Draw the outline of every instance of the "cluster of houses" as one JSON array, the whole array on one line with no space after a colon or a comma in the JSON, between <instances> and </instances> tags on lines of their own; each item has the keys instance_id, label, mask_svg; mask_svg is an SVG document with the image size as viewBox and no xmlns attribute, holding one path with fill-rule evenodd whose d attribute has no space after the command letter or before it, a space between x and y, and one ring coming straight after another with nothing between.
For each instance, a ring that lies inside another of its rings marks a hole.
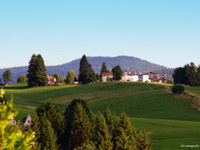
<instances>
[{"instance_id":1,"label":"cluster of houses","mask_svg":"<svg viewBox=\"0 0 200 150\"><path fill-rule=\"evenodd\" d=\"M167 78L166 74L159 74L154 72L150 72L138 74L130 72L124 72L121 78L121 81L134 81L149 82L153 82L166 83L167 79ZM113 73L102 73L102 81L105 82L110 78L113 78Z\"/></svg>"}]
</instances>

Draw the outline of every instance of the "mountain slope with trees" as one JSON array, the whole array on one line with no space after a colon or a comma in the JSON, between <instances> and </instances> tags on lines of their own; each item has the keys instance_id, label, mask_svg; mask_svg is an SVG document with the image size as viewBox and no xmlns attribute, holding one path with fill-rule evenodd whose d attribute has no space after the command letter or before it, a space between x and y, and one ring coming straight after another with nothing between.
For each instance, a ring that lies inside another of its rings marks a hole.
<instances>
[{"instance_id":1,"label":"mountain slope with trees","mask_svg":"<svg viewBox=\"0 0 200 150\"><path fill-rule=\"evenodd\" d=\"M152 63L145 60L143 60L139 58L128 56L119 56L115 57L87 57L88 61L92 66L92 67L96 73L101 71L102 66L103 62L105 62L107 67L110 72L114 66L120 65L122 71L130 71L138 73L143 73L149 71L154 71L158 73L166 73L168 76L168 78L172 77L173 71L175 69L168 68L164 66ZM46 67L47 71L47 74L53 74L57 72L57 73L61 74L62 78L66 76L68 71L73 69L77 76L79 73L79 69L80 59L77 59L70 62L60 65L52 66L48 66ZM23 66L21 67L16 67L10 68L8 69L11 70L12 76L12 82L16 82L19 75L22 74L27 74L28 67L27 66ZM2 77L2 73L9 68L6 68L4 69L0 69L0 78Z\"/></svg>"}]
</instances>

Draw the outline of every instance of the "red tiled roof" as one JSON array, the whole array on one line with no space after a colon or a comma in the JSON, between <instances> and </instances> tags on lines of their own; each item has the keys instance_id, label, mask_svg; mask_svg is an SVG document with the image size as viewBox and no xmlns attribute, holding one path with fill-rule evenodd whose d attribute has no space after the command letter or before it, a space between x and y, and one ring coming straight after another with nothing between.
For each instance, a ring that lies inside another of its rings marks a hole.
<instances>
[{"instance_id":1,"label":"red tiled roof","mask_svg":"<svg viewBox=\"0 0 200 150\"><path fill-rule=\"evenodd\" d=\"M102 76L107 76L105 75L109 76L107 75L113 75L113 73L102 73Z\"/></svg>"}]
</instances>

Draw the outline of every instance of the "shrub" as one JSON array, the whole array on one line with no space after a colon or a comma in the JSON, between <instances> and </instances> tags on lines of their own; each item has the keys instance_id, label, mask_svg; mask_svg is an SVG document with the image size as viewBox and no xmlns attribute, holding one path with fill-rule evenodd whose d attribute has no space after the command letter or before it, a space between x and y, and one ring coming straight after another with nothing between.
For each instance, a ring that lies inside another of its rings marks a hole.
<instances>
[{"instance_id":1,"label":"shrub","mask_svg":"<svg viewBox=\"0 0 200 150\"><path fill-rule=\"evenodd\" d=\"M179 94L183 93L185 89L184 86L177 84L178 85L174 85L172 88L172 92L175 94Z\"/></svg>"}]
</instances>

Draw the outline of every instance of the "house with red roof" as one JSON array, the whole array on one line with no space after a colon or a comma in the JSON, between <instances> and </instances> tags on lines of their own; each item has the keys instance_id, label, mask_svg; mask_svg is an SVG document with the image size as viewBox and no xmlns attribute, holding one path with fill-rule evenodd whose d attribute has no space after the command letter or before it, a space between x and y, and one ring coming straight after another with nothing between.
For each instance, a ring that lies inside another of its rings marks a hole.
<instances>
[{"instance_id":1,"label":"house with red roof","mask_svg":"<svg viewBox=\"0 0 200 150\"><path fill-rule=\"evenodd\" d=\"M102 82L106 82L108 79L113 78L113 73L111 72L107 73L103 73L101 74L102 76Z\"/></svg>"}]
</instances>

